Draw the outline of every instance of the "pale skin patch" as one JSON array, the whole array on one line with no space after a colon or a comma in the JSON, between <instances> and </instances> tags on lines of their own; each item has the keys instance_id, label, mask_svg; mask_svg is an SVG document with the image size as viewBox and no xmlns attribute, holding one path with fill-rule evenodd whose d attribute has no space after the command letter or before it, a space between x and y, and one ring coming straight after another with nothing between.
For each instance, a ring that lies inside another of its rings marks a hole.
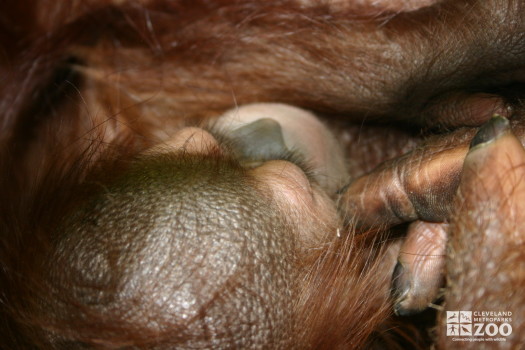
<instances>
[{"instance_id":1,"label":"pale skin patch","mask_svg":"<svg viewBox=\"0 0 525 350\"><path fill-rule=\"evenodd\" d=\"M261 188L262 192L266 193L266 189L270 190L273 201L281 208L284 213L287 213L289 218L299 230L305 234L298 238L303 247L315 246L327 239L325 227L338 225L339 221L336 208L334 203L318 185L311 184L302 170L294 164L286 161L279 160L266 162L263 166L251 170L251 174L263 184L267 188ZM333 232L334 236L338 234L338 228Z\"/></svg>"},{"instance_id":2,"label":"pale skin patch","mask_svg":"<svg viewBox=\"0 0 525 350\"><path fill-rule=\"evenodd\" d=\"M282 127L284 140L289 150L299 150L304 157L310 168L311 173L327 193L334 194L348 180L348 173L342 148L333 135L323 123L313 114L303 109L284 104L272 103L257 103L243 106L230 110L217 120L216 126L228 130L233 130L263 118L270 118L278 122Z\"/></svg>"},{"instance_id":3,"label":"pale skin patch","mask_svg":"<svg viewBox=\"0 0 525 350\"><path fill-rule=\"evenodd\" d=\"M291 204L312 207L314 202L312 186L303 171L295 165L289 162L281 160L274 160L267 162L263 165L253 170L252 173L256 178L263 180L273 189L278 188L275 192L276 196L281 197Z\"/></svg>"}]
</instances>

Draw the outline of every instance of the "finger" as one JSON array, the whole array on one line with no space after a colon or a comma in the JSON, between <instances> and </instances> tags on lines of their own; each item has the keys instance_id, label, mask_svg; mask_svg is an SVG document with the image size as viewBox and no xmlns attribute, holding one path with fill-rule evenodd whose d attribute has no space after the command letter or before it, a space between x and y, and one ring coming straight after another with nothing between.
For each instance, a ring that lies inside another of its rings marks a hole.
<instances>
[{"instance_id":1,"label":"finger","mask_svg":"<svg viewBox=\"0 0 525 350\"><path fill-rule=\"evenodd\" d=\"M480 126L489 120L494 115L500 115L508 118L512 112L512 108L504 100L501 96L484 93L476 93L472 94L461 92L444 96L433 100L421 115L424 124L431 126L450 127L473 126Z\"/></svg>"},{"instance_id":2,"label":"finger","mask_svg":"<svg viewBox=\"0 0 525 350\"><path fill-rule=\"evenodd\" d=\"M515 348L525 340L525 296L523 292L525 282L525 151L517 138L511 133L508 121L503 118L494 118L482 127L472 142L472 146L466 158L457 195L454 200L455 212L451 217L450 228L450 239L447 257L447 275L446 310L466 310L479 311L483 310L510 311L514 316L511 323L512 331L506 338L505 347ZM445 324L440 328L442 348L449 348L452 344L452 338L446 336L446 330L451 324ZM478 348L479 344L462 344L467 347ZM446 317L445 312L442 316L444 324Z\"/></svg>"},{"instance_id":3,"label":"finger","mask_svg":"<svg viewBox=\"0 0 525 350\"><path fill-rule=\"evenodd\" d=\"M468 150L468 142L473 132L473 129L464 129L443 138L438 138L403 156L384 163L369 174L357 179L344 189L339 199L339 207L342 212L342 216L356 224L358 230L381 226L390 226L404 222L419 220L435 222L442 222L447 217L450 206L458 185L460 171L466 154Z\"/></svg>"},{"instance_id":4,"label":"finger","mask_svg":"<svg viewBox=\"0 0 525 350\"><path fill-rule=\"evenodd\" d=\"M401 248L392 281L392 290L394 298L394 310L396 314L403 316L414 314L422 311L428 307L430 303L437 299L440 287L442 287L444 280L444 275L447 225L418 221L410 225L407 236Z\"/></svg>"},{"instance_id":5,"label":"finger","mask_svg":"<svg viewBox=\"0 0 525 350\"><path fill-rule=\"evenodd\" d=\"M329 1L311 0L298 0L300 4L307 6L323 5L327 5L335 9L344 9L351 5L353 9L359 13L368 14L374 14L388 12L397 13L414 11L434 5L442 0L362 0L358 2L350 2L347 0L333 0Z\"/></svg>"}]
</instances>

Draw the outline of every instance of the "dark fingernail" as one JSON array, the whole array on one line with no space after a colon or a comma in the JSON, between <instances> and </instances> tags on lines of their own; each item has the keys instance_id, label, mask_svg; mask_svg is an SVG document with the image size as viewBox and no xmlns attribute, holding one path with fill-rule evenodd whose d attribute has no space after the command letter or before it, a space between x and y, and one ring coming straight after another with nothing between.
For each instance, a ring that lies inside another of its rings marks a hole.
<instances>
[{"instance_id":1,"label":"dark fingernail","mask_svg":"<svg viewBox=\"0 0 525 350\"><path fill-rule=\"evenodd\" d=\"M498 115L494 115L489 121L482 126L472 140L470 144L471 149L479 145L489 143L504 133L509 130L509 123L508 119L502 116Z\"/></svg>"},{"instance_id":2,"label":"dark fingernail","mask_svg":"<svg viewBox=\"0 0 525 350\"><path fill-rule=\"evenodd\" d=\"M392 295L396 300L398 302L403 299L408 293L410 289L410 281L406 275L406 271L403 265L398 261L394 269L392 277Z\"/></svg>"},{"instance_id":3,"label":"dark fingernail","mask_svg":"<svg viewBox=\"0 0 525 350\"><path fill-rule=\"evenodd\" d=\"M398 316L404 316L404 317L408 316L412 316L422 312L422 310L414 309L408 309L403 306L402 303L398 302L399 303L394 304L394 313Z\"/></svg>"},{"instance_id":4,"label":"dark fingernail","mask_svg":"<svg viewBox=\"0 0 525 350\"><path fill-rule=\"evenodd\" d=\"M394 313L399 316L405 316L411 314L411 310L406 309L404 305L404 301L409 293L411 287L410 283L410 279L407 275L406 270L402 264L398 261L394 269L392 277L392 288L391 293L394 300Z\"/></svg>"}]
</instances>

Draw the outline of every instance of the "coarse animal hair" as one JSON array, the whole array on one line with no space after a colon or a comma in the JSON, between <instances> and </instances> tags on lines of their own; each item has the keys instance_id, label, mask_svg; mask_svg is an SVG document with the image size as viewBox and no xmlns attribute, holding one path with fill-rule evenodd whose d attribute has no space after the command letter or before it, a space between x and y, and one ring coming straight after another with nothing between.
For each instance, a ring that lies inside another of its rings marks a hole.
<instances>
[{"instance_id":1,"label":"coarse animal hair","mask_svg":"<svg viewBox=\"0 0 525 350\"><path fill-rule=\"evenodd\" d=\"M99 348L162 348L163 344L155 334L136 329L99 329L86 335L70 327L90 316L70 314L69 319L51 323L35 307L40 304L41 270L37 267L51 247L65 214L75 212L86 200L85 184L103 172L118 173L121 165L154 144L162 142L182 126L200 126L235 105L263 101L285 102L314 110L329 117L343 114L354 121L388 115L398 120L412 119L431 97L449 89L476 82L479 74L465 69L471 56L484 63L486 55L456 55L454 38L445 37L436 54L417 65L396 52L391 36L404 34L416 52L430 49L418 44L425 31L408 31L407 22L415 27L432 19L423 9L418 16L380 11L363 12L361 8L331 8L326 2L312 7L294 1L191 0L153 0L149 1L89 0L65 2L29 0L0 6L0 75L4 78L0 90L0 196L0 271L0 333L4 348L69 348L73 346ZM349 233L294 255L299 293L294 305L294 334L290 335L299 347L321 349L379 347L402 347L411 342L419 343L415 330L399 325L391 315L387 293L390 274L381 263L393 253L384 248L384 238L371 238L375 232L357 237ZM456 4L446 0L438 12L440 19L469 8L476 1L470 0ZM449 60L447 80L424 68L438 60ZM458 15L448 26L466 28L465 35L489 35L470 30ZM519 2L509 1L506 9L520 11ZM432 22L438 32L448 29L437 20ZM515 64L502 53L500 65ZM382 44L364 51L369 40ZM485 63L488 70L497 68Z\"/></svg>"}]
</instances>

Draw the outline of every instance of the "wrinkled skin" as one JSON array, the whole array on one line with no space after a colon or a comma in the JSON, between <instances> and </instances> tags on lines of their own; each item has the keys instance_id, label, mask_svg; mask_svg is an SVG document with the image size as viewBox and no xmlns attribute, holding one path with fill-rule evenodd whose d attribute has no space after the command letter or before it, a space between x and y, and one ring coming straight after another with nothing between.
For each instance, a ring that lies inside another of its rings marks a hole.
<instances>
[{"instance_id":1,"label":"wrinkled skin","mask_svg":"<svg viewBox=\"0 0 525 350\"><path fill-rule=\"evenodd\" d=\"M1 10L2 41L0 103L2 117L0 133L1 205L1 334L7 348L284 348L388 348L435 343L443 349L459 345L444 335L445 312L438 316L437 336L428 339L410 331L410 320L390 315L418 313L439 296L444 296L443 310L506 310L514 312L513 333L501 347L512 348L523 342L524 275L521 224L523 112L520 96L525 56L525 2L516 0L408 1L217 1L149 1L145 2L91 1L60 4L32 1ZM388 231L389 226L415 221L399 239ZM261 101L288 103L314 112L279 104L249 105ZM510 118L510 127L504 118L487 122L495 113Z\"/></svg>"},{"instance_id":2,"label":"wrinkled skin","mask_svg":"<svg viewBox=\"0 0 525 350\"><path fill-rule=\"evenodd\" d=\"M407 237L401 249L393 279L396 312L400 314L418 313L438 297L442 279L446 274L446 287L443 293L445 310L513 310L513 334L507 338L507 343L498 344L498 348L513 348L522 342L521 334L524 299L520 291L523 284L523 235L521 227L523 171L523 143L515 136L522 135L521 119L510 123L505 119L498 116L482 127L470 142L470 147L459 143L458 152L450 151L443 159L417 155L419 162L416 173L400 172L408 175L406 185L414 187L414 180L423 174L425 181L436 181L409 192L401 191L390 197L383 197L408 203L415 198L408 206L396 206L396 220L402 221L413 215L419 220L410 226ZM392 185L400 183L398 179L388 175L396 173L398 167L412 168L416 151L366 175L350 186L346 195L362 182L373 188L374 179L381 178L376 184L376 192L391 191ZM421 204L440 203L429 219L424 211L413 210ZM446 327L437 330L441 335L439 345L445 348L458 345L445 335ZM459 178L443 185L443 173ZM383 225L391 224L393 216L383 215ZM384 201L384 210L389 211L393 208L390 201ZM479 348L480 344L461 344L466 348ZM460 166L449 166L459 161L452 158L460 154ZM373 205L364 209L373 212L379 207ZM440 317L443 326L446 322L444 311ZM369 196L371 191L363 189L362 196ZM436 172L436 167L432 162L440 162ZM360 224L366 225L365 218ZM505 294L503 298L494 297Z\"/></svg>"}]
</instances>

